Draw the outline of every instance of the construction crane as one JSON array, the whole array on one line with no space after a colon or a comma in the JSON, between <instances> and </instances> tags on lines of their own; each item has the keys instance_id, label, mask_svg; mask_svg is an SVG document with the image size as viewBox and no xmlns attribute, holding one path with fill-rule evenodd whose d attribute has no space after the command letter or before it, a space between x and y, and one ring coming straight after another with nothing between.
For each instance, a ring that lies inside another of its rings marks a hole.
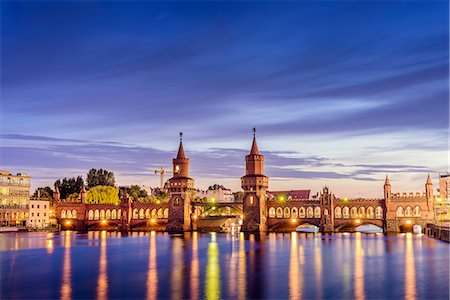
<instances>
[{"instance_id":1,"label":"construction crane","mask_svg":"<svg viewBox=\"0 0 450 300\"><path fill-rule=\"evenodd\" d=\"M170 171L165 170L162 165L160 168L161 169L154 170L155 175L156 174L159 174L160 176L160 188L162 189L164 188L163 184L164 186L164 178L165 174L172 174L172 172Z\"/></svg>"}]
</instances>

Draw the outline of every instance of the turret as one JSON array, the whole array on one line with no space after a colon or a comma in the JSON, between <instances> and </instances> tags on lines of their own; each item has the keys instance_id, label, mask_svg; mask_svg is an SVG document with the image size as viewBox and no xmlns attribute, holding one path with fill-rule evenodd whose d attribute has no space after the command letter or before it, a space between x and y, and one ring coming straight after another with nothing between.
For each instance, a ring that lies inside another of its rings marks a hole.
<instances>
[{"instance_id":1,"label":"turret","mask_svg":"<svg viewBox=\"0 0 450 300\"><path fill-rule=\"evenodd\" d=\"M86 197L86 190L84 184L83 185L80 193L81 203L85 203Z\"/></svg>"},{"instance_id":2,"label":"turret","mask_svg":"<svg viewBox=\"0 0 450 300\"><path fill-rule=\"evenodd\" d=\"M260 155L256 140L256 130L254 127L253 132L253 140L251 149L249 155L247 155L245 159L246 161L246 175L263 175L264 173L264 156Z\"/></svg>"},{"instance_id":3,"label":"turret","mask_svg":"<svg viewBox=\"0 0 450 300\"><path fill-rule=\"evenodd\" d=\"M55 185L55 191L53 197L54 197L54 201L56 202L60 200L60 194L59 189L57 185Z\"/></svg>"},{"instance_id":4,"label":"turret","mask_svg":"<svg viewBox=\"0 0 450 300\"><path fill-rule=\"evenodd\" d=\"M180 142L177 157L173 159L173 176L174 178L183 177L189 177L189 160L190 159L186 158L184 150L182 141L182 137L183 133L181 131L180 133Z\"/></svg>"},{"instance_id":5,"label":"turret","mask_svg":"<svg viewBox=\"0 0 450 300\"><path fill-rule=\"evenodd\" d=\"M391 200L391 196L392 192L391 186L388 175L386 175L386 177L384 187L384 197L385 201L387 201Z\"/></svg>"},{"instance_id":6,"label":"turret","mask_svg":"<svg viewBox=\"0 0 450 300\"><path fill-rule=\"evenodd\" d=\"M431 178L429 174L428 173L427 183L426 181L425 188L426 196L428 200L432 200L433 198L433 186Z\"/></svg>"}]
</instances>

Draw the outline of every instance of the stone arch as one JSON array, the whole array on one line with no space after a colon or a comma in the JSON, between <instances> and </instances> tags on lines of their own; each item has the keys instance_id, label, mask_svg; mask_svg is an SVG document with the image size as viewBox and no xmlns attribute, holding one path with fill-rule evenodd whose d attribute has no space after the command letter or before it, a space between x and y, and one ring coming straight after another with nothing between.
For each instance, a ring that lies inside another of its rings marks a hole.
<instances>
[{"instance_id":1,"label":"stone arch","mask_svg":"<svg viewBox=\"0 0 450 300\"><path fill-rule=\"evenodd\" d=\"M145 218L147 218L147 219L151 217L150 209L148 207L145 211Z\"/></svg>"},{"instance_id":2,"label":"stone arch","mask_svg":"<svg viewBox=\"0 0 450 300\"><path fill-rule=\"evenodd\" d=\"M375 215L374 214L374 208L371 206L370 205L367 209L366 213L367 219L374 219Z\"/></svg>"},{"instance_id":3,"label":"stone arch","mask_svg":"<svg viewBox=\"0 0 450 300\"><path fill-rule=\"evenodd\" d=\"M313 218L314 214L314 211L312 207L308 207L306 211L307 218Z\"/></svg>"},{"instance_id":4,"label":"stone arch","mask_svg":"<svg viewBox=\"0 0 450 300\"><path fill-rule=\"evenodd\" d=\"M73 219L77 219L77 211L76 210L72 210L72 217Z\"/></svg>"},{"instance_id":5,"label":"stone arch","mask_svg":"<svg viewBox=\"0 0 450 300\"><path fill-rule=\"evenodd\" d=\"M357 216L357 209L356 207L352 207L350 211L350 217L352 218L356 218Z\"/></svg>"},{"instance_id":6,"label":"stone arch","mask_svg":"<svg viewBox=\"0 0 450 300\"><path fill-rule=\"evenodd\" d=\"M412 211L410 206L408 206L410 205L406 206L404 213L406 217L408 217L412 216Z\"/></svg>"},{"instance_id":7,"label":"stone arch","mask_svg":"<svg viewBox=\"0 0 450 300\"><path fill-rule=\"evenodd\" d=\"M396 210L396 217L403 217L404 215L403 207L402 206L398 206Z\"/></svg>"},{"instance_id":8,"label":"stone arch","mask_svg":"<svg viewBox=\"0 0 450 300\"><path fill-rule=\"evenodd\" d=\"M376 219L383 219L383 210L381 206L378 206L375 211L375 215Z\"/></svg>"},{"instance_id":9,"label":"stone arch","mask_svg":"<svg viewBox=\"0 0 450 300\"><path fill-rule=\"evenodd\" d=\"M71 219L72 218L72 214L71 210L67 210L66 213L66 218Z\"/></svg>"},{"instance_id":10,"label":"stone arch","mask_svg":"<svg viewBox=\"0 0 450 300\"><path fill-rule=\"evenodd\" d=\"M133 216L132 214L133 219L138 219L139 215L138 209L136 208L134 209L133 210Z\"/></svg>"},{"instance_id":11,"label":"stone arch","mask_svg":"<svg viewBox=\"0 0 450 300\"><path fill-rule=\"evenodd\" d=\"M168 218L169 216L169 209L167 208L165 208L163 212L163 216L164 218Z\"/></svg>"},{"instance_id":12,"label":"stone arch","mask_svg":"<svg viewBox=\"0 0 450 300\"><path fill-rule=\"evenodd\" d=\"M276 214L275 208L274 207L270 207L269 210L269 218L275 218Z\"/></svg>"},{"instance_id":13,"label":"stone arch","mask_svg":"<svg viewBox=\"0 0 450 300\"><path fill-rule=\"evenodd\" d=\"M283 214L283 209L280 207L279 206L276 210L276 214L277 218L282 218Z\"/></svg>"},{"instance_id":14,"label":"stone arch","mask_svg":"<svg viewBox=\"0 0 450 300\"><path fill-rule=\"evenodd\" d=\"M346 219L350 217L350 210L348 206L345 206L342 211L343 218L347 218Z\"/></svg>"},{"instance_id":15,"label":"stone arch","mask_svg":"<svg viewBox=\"0 0 450 300\"><path fill-rule=\"evenodd\" d=\"M321 208L319 207L315 207L314 210L314 218L320 218L321 216Z\"/></svg>"},{"instance_id":16,"label":"stone arch","mask_svg":"<svg viewBox=\"0 0 450 300\"><path fill-rule=\"evenodd\" d=\"M111 219L111 213L110 209L107 209L106 212L105 216L107 220Z\"/></svg>"},{"instance_id":17,"label":"stone arch","mask_svg":"<svg viewBox=\"0 0 450 300\"><path fill-rule=\"evenodd\" d=\"M298 211L297 207L293 207L291 211L291 214L292 218L298 218Z\"/></svg>"},{"instance_id":18,"label":"stone arch","mask_svg":"<svg viewBox=\"0 0 450 300\"><path fill-rule=\"evenodd\" d=\"M290 209L287 207L285 207L284 210L284 218L290 218Z\"/></svg>"},{"instance_id":19,"label":"stone arch","mask_svg":"<svg viewBox=\"0 0 450 300\"><path fill-rule=\"evenodd\" d=\"M420 217L421 215L421 210L419 206L415 206L413 210L413 216L416 217Z\"/></svg>"},{"instance_id":20,"label":"stone arch","mask_svg":"<svg viewBox=\"0 0 450 300\"><path fill-rule=\"evenodd\" d=\"M153 209L152 209L151 213L151 217L154 218L158 217L157 216L157 209L155 208Z\"/></svg>"},{"instance_id":21,"label":"stone arch","mask_svg":"<svg viewBox=\"0 0 450 300\"><path fill-rule=\"evenodd\" d=\"M67 211L63 210L61 212L61 219L65 219L66 217L66 212Z\"/></svg>"},{"instance_id":22,"label":"stone arch","mask_svg":"<svg viewBox=\"0 0 450 300\"><path fill-rule=\"evenodd\" d=\"M305 218L306 216L306 211L304 207L300 207L299 212L299 217L301 218Z\"/></svg>"},{"instance_id":23,"label":"stone arch","mask_svg":"<svg viewBox=\"0 0 450 300\"><path fill-rule=\"evenodd\" d=\"M139 219L144 219L145 217L145 212L143 208L142 207L139 211Z\"/></svg>"},{"instance_id":24,"label":"stone arch","mask_svg":"<svg viewBox=\"0 0 450 300\"><path fill-rule=\"evenodd\" d=\"M158 218L163 218L164 214L163 209L161 208L159 208L157 214Z\"/></svg>"},{"instance_id":25,"label":"stone arch","mask_svg":"<svg viewBox=\"0 0 450 300\"><path fill-rule=\"evenodd\" d=\"M328 210L326 207L324 210L324 215L327 216L328 216Z\"/></svg>"},{"instance_id":26,"label":"stone arch","mask_svg":"<svg viewBox=\"0 0 450 300\"><path fill-rule=\"evenodd\" d=\"M359 217L365 217L366 212L365 210L365 206L364 208L363 206L359 208Z\"/></svg>"},{"instance_id":27,"label":"stone arch","mask_svg":"<svg viewBox=\"0 0 450 300\"><path fill-rule=\"evenodd\" d=\"M335 208L334 214L335 218L342 218L342 211L341 207L338 206L336 207Z\"/></svg>"},{"instance_id":28,"label":"stone arch","mask_svg":"<svg viewBox=\"0 0 450 300\"><path fill-rule=\"evenodd\" d=\"M121 209L118 209L117 215L117 219L121 219Z\"/></svg>"},{"instance_id":29,"label":"stone arch","mask_svg":"<svg viewBox=\"0 0 450 300\"><path fill-rule=\"evenodd\" d=\"M117 211L114 209L112 209L111 214L111 219L115 220L117 217Z\"/></svg>"},{"instance_id":30,"label":"stone arch","mask_svg":"<svg viewBox=\"0 0 450 300\"><path fill-rule=\"evenodd\" d=\"M101 211L100 209L100 219L105 219L105 212L103 208Z\"/></svg>"},{"instance_id":31,"label":"stone arch","mask_svg":"<svg viewBox=\"0 0 450 300\"><path fill-rule=\"evenodd\" d=\"M88 213L88 220L94 220L94 214L93 210L89 210Z\"/></svg>"},{"instance_id":32,"label":"stone arch","mask_svg":"<svg viewBox=\"0 0 450 300\"><path fill-rule=\"evenodd\" d=\"M100 213L98 209L97 208L94 212L94 220L99 220L100 216Z\"/></svg>"}]
</instances>

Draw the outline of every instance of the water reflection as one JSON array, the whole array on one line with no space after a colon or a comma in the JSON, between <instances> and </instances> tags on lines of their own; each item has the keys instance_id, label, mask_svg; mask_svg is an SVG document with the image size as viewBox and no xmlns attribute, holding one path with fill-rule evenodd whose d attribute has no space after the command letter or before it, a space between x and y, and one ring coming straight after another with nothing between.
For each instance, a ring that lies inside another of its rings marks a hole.
<instances>
[{"instance_id":1,"label":"water reflection","mask_svg":"<svg viewBox=\"0 0 450 300\"><path fill-rule=\"evenodd\" d=\"M312 299L316 298L355 299L383 298L388 299L449 299L448 283L449 277L448 263L450 259L448 244L431 239L410 234L389 236L368 234L317 235L304 233L272 234L265 241L251 236L246 240L244 234L236 235L194 233L174 236L152 233L145 235L137 234L124 237L104 232L81 234L68 232L60 234L21 235L21 245L27 249L22 251L9 250L0 252L2 258L0 284L0 299L60 298L65 299L133 299L148 298L183 299L187 298L230 299L264 298L277 299ZM2 243L14 246L16 235L0 235L0 239L7 237L11 239ZM39 248L30 249L27 235ZM33 276L35 269L42 270L39 276ZM28 267L33 260L33 268Z\"/></svg>"},{"instance_id":2,"label":"water reflection","mask_svg":"<svg viewBox=\"0 0 450 300\"><path fill-rule=\"evenodd\" d=\"M297 233L292 231L291 236L290 261L289 268L289 299L302 299L303 277L302 279L301 268L299 261L298 247L299 249L297 238Z\"/></svg>"},{"instance_id":3,"label":"water reflection","mask_svg":"<svg viewBox=\"0 0 450 300\"><path fill-rule=\"evenodd\" d=\"M206 280L205 289L206 298L211 300L216 299L220 299L221 292L220 287L220 273L219 256L219 252L218 245L216 239L216 233L211 233L211 240L208 246L208 251L207 256L208 258L206 270Z\"/></svg>"},{"instance_id":4,"label":"water reflection","mask_svg":"<svg viewBox=\"0 0 450 300\"><path fill-rule=\"evenodd\" d=\"M100 235L101 240L100 247L99 273L97 284L97 299L103 300L108 298L108 285L107 264L107 255L106 251L107 247L107 239L106 241L107 235L106 237L107 232L106 231L102 231Z\"/></svg>"},{"instance_id":5,"label":"water reflection","mask_svg":"<svg viewBox=\"0 0 450 300\"><path fill-rule=\"evenodd\" d=\"M364 250L361 244L361 232L357 232L355 235L355 255L354 278L355 299L361 300L365 300L364 281Z\"/></svg>"},{"instance_id":6,"label":"water reflection","mask_svg":"<svg viewBox=\"0 0 450 300\"><path fill-rule=\"evenodd\" d=\"M184 266L183 253L183 241L181 237L174 237L172 240L172 256L171 279L171 295L172 299L177 299L175 300L183 299L183 270Z\"/></svg>"},{"instance_id":7,"label":"water reflection","mask_svg":"<svg viewBox=\"0 0 450 300\"><path fill-rule=\"evenodd\" d=\"M199 297L200 274L199 260L198 253L198 234L197 232L193 232L192 237L192 251L191 272L191 299L198 299Z\"/></svg>"},{"instance_id":8,"label":"water reflection","mask_svg":"<svg viewBox=\"0 0 450 300\"><path fill-rule=\"evenodd\" d=\"M62 282L60 291L61 299L66 300L72 299L71 273L71 234L70 230L65 232L64 243L64 252L63 263Z\"/></svg>"},{"instance_id":9,"label":"water reflection","mask_svg":"<svg viewBox=\"0 0 450 300\"><path fill-rule=\"evenodd\" d=\"M147 299L157 299L158 287L158 280L157 263L157 259L156 236L154 230L150 235L149 254L149 260L147 276Z\"/></svg>"},{"instance_id":10,"label":"water reflection","mask_svg":"<svg viewBox=\"0 0 450 300\"><path fill-rule=\"evenodd\" d=\"M413 238L412 233L406 233L406 240L405 263L405 299L415 299L417 295L416 294L416 284L415 263L413 243Z\"/></svg>"}]
</instances>

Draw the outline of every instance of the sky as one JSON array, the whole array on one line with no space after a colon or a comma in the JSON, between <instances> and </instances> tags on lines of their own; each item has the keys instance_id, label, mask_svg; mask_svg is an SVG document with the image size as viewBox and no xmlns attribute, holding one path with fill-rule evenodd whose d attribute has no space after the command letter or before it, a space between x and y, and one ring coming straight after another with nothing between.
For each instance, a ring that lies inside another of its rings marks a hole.
<instances>
[{"instance_id":1,"label":"sky","mask_svg":"<svg viewBox=\"0 0 450 300\"><path fill-rule=\"evenodd\" d=\"M218 182L236 191L240 190L240 178L244 173L244 158L250 149L253 127L257 128L258 146L264 156L270 190L311 189L315 194L326 184L339 197L382 197L384 178L389 173L393 192L423 191L427 175L431 174L436 187L439 173L448 171L449 79L449 1L232 1L228 2L150 1L1 1L1 45L0 168L32 175L32 188L52 184L57 178L85 175L90 168L105 168L114 172L118 185L137 184L159 186L159 176L152 172L161 165L169 169L178 147L178 132L184 132L184 147L191 164L191 174L198 188L205 188Z\"/></svg>"}]
</instances>

